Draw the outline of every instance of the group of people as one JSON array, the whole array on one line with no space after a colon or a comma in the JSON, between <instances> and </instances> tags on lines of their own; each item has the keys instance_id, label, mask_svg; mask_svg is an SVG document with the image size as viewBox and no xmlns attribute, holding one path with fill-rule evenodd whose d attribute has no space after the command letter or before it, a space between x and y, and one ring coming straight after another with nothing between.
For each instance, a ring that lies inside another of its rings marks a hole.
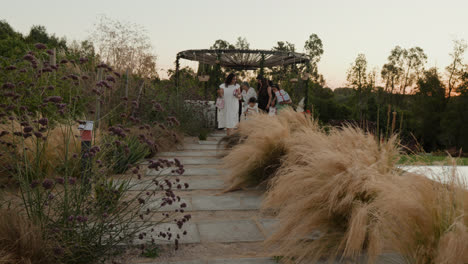
<instances>
[{"instance_id":1,"label":"group of people","mask_svg":"<svg viewBox=\"0 0 468 264\"><path fill-rule=\"evenodd\" d=\"M270 115L274 115L283 108L293 103L288 93L280 88L279 85L273 83L261 75L257 76L257 86L258 94L246 81L238 85L237 77L234 73L230 73L227 77L224 83L219 86L218 93L218 97L216 103L218 114L218 128L226 128L228 136L241 120L248 120L251 116L261 112L267 113Z\"/></svg>"}]
</instances>

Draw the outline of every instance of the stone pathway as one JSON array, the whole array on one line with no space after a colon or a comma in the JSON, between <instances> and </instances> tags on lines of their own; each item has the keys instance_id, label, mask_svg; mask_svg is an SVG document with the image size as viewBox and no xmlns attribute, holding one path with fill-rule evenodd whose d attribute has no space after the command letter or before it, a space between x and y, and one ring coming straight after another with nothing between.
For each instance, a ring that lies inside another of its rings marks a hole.
<instances>
[{"instance_id":1,"label":"stone pathway","mask_svg":"<svg viewBox=\"0 0 468 264\"><path fill-rule=\"evenodd\" d=\"M132 263L149 263L188 264L270 264L277 263L264 252L261 243L271 231L276 220L259 212L263 190L248 190L221 194L224 184L226 172L220 168L221 161L219 155L222 150L218 148L218 142L225 134L221 132L215 132L205 141L200 141L195 138L186 138L183 150L162 153L158 156L171 159L176 158L184 164L185 172L180 181L189 183L189 189L176 192L187 205L185 210L192 215L192 220L182 228L187 231L187 235L181 237L179 250L174 252L173 245L165 245L167 241L156 241L164 247L160 256L154 259L137 258ZM156 202L147 206L152 210L169 211L176 208L167 207L160 208ZM169 223L163 226L177 231L177 225ZM158 174L153 170L148 170L146 175L151 176ZM138 190L139 185L135 185L133 190ZM171 175L168 171L165 175Z\"/></svg>"}]
</instances>

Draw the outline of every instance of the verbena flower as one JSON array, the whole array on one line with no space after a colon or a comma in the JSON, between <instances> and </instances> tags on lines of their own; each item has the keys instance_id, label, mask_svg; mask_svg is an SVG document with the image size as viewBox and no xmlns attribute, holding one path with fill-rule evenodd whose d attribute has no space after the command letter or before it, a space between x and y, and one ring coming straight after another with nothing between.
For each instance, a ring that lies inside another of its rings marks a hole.
<instances>
[{"instance_id":1,"label":"verbena flower","mask_svg":"<svg viewBox=\"0 0 468 264\"><path fill-rule=\"evenodd\" d=\"M44 44L40 43L36 43L35 45L34 43L35 48L40 49L40 50L47 49L47 46Z\"/></svg>"},{"instance_id":2,"label":"verbena flower","mask_svg":"<svg viewBox=\"0 0 468 264\"><path fill-rule=\"evenodd\" d=\"M23 57L24 60L32 62L36 60L37 59L33 56L35 55L29 54L27 54L24 56Z\"/></svg>"},{"instance_id":3,"label":"verbena flower","mask_svg":"<svg viewBox=\"0 0 468 264\"><path fill-rule=\"evenodd\" d=\"M39 185L39 181L37 180L33 180L30 185L31 188L33 189Z\"/></svg>"},{"instance_id":4,"label":"verbena flower","mask_svg":"<svg viewBox=\"0 0 468 264\"><path fill-rule=\"evenodd\" d=\"M68 182L70 185L74 185L76 182L76 178L72 177L71 176L68 180Z\"/></svg>"},{"instance_id":5,"label":"verbena flower","mask_svg":"<svg viewBox=\"0 0 468 264\"><path fill-rule=\"evenodd\" d=\"M25 127L24 127L23 131L24 133L28 133L34 130L33 129L31 126L27 126Z\"/></svg>"},{"instance_id":6,"label":"verbena flower","mask_svg":"<svg viewBox=\"0 0 468 264\"><path fill-rule=\"evenodd\" d=\"M14 84L10 82L7 82L3 84L2 87L4 89L14 89L16 87L15 84Z\"/></svg>"},{"instance_id":7,"label":"verbena flower","mask_svg":"<svg viewBox=\"0 0 468 264\"><path fill-rule=\"evenodd\" d=\"M59 184L64 184L65 181L63 177L57 177L56 179L55 177L55 182Z\"/></svg>"},{"instance_id":8,"label":"verbena flower","mask_svg":"<svg viewBox=\"0 0 468 264\"><path fill-rule=\"evenodd\" d=\"M42 183L42 187L47 190L52 188L54 184L55 183L51 180L47 178L45 179L44 179Z\"/></svg>"},{"instance_id":9,"label":"verbena flower","mask_svg":"<svg viewBox=\"0 0 468 264\"><path fill-rule=\"evenodd\" d=\"M43 138L43 134L40 132L34 132L34 134L36 137L37 138Z\"/></svg>"},{"instance_id":10,"label":"verbena flower","mask_svg":"<svg viewBox=\"0 0 468 264\"><path fill-rule=\"evenodd\" d=\"M42 118L38 120L39 121L37 122L43 126L47 126L49 121L48 122L48 118Z\"/></svg>"}]
</instances>

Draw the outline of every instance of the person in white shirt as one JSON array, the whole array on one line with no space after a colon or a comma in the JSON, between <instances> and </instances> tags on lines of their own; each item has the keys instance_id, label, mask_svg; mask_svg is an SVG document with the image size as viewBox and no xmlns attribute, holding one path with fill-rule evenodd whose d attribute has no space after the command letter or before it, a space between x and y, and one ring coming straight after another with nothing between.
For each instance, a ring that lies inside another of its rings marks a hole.
<instances>
[{"instance_id":1,"label":"person in white shirt","mask_svg":"<svg viewBox=\"0 0 468 264\"><path fill-rule=\"evenodd\" d=\"M248 120L254 115L258 114L259 112L258 105L255 97L251 97L248 102L247 105L246 109L245 109L243 114L244 118L244 120Z\"/></svg>"},{"instance_id":2,"label":"person in white shirt","mask_svg":"<svg viewBox=\"0 0 468 264\"><path fill-rule=\"evenodd\" d=\"M246 112L245 111L248 105L249 99L253 97L256 99L257 99L257 94L254 88L250 87L249 83L247 82L243 82L241 85L242 95L243 107L242 112Z\"/></svg>"},{"instance_id":3,"label":"person in white shirt","mask_svg":"<svg viewBox=\"0 0 468 264\"><path fill-rule=\"evenodd\" d=\"M286 106L290 106L292 103L292 101L288 93L282 89L281 90L277 84L273 84L272 86L272 90L275 95L274 100L273 98L273 103L276 107L277 113L282 109L286 107Z\"/></svg>"}]
</instances>

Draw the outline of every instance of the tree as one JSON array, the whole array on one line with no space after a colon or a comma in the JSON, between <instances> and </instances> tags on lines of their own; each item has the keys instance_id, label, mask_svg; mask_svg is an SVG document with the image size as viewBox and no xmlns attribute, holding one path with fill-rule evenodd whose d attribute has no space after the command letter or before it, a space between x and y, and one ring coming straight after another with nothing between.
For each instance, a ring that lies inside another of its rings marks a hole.
<instances>
[{"instance_id":1,"label":"tree","mask_svg":"<svg viewBox=\"0 0 468 264\"><path fill-rule=\"evenodd\" d=\"M366 58L364 54L358 54L358 55L353 64L351 64L351 68L348 71L347 80L351 86L357 90L358 91L362 91L362 90L367 84L367 62Z\"/></svg>"},{"instance_id":2,"label":"tree","mask_svg":"<svg viewBox=\"0 0 468 264\"><path fill-rule=\"evenodd\" d=\"M452 53L450 53L450 57L453 59L450 65L446 67L446 70L448 77L447 85L448 89L447 97L450 98L452 91L457 84L461 81L461 76L463 73L463 56L467 47L468 47L467 43L463 40L454 40L454 45Z\"/></svg>"},{"instance_id":3,"label":"tree","mask_svg":"<svg viewBox=\"0 0 468 264\"><path fill-rule=\"evenodd\" d=\"M26 45L22 35L14 30L5 20L0 20L0 57L9 58L14 58L23 55L26 49Z\"/></svg>"},{"instance_id":4,"label":"tree","mask_svg":"<svg viewBox=\"0 0 468 264\"><path fill-rule=\"evenodd\" d=\"M118 71L124 72L128 69L133 73L148 78L156 78L158 75L156 69L156 60L150 40L145 31L142 27L136 24L114 20L105 16L101 16L99 22L96 26L91 36L91 40L96 45L98 52L102 59L113 67Z\"/></svg>"},{"instance_id":5,"label":"tree","mask_svg":"<svg viewBox=\"0 0 468 264\"><path fill-rule=\"evenodd\" d=\"M322 40L319 38L317 34L311 34L309 38L305 43L304 49L310 57L311 60L309 65L307 65L311 68L309 69L315 79L319 78L317 65L320 60L322 55L324 53Z\"/></svg>"},{"instance_id":6,"label":"tree","mask_svg":"<svg viewBox=\"0 0 468 264\"><path fill-rule=\"evenodd\" d=\"M441 122L441 118L445 110L446 103L445 98L445 88L442 82L439 74L436 68L431 68L423 73L423 76L418 81L413 108L414 119L413 129L416 136L420 139L423 146L426 151L431 151L440 147Z\"/></svg>"},{"instance_id":7,"label":"tree","mask_svg":"<svg viewBox=\"0 0 468 264\"><path fill-rule=\"evenodd\" d=\"M277 46L275 46L271 49L274 51L280 51L295 52L295 46L294 44L287 41L286 42L282 41L278 41L277 44Z\"/></svg>"},{"instance_id":8,"label":"tree","mask_svg":"<svg viewBox=\"0 0 468 264\"><path fill-rule=\"evenodd\" d=\"M363 109L366 107L363 105L362 94L363 90L368 86L367 77L367 62L366 58L364 54L358 54L358 55L351 67L348 71L347 80L350 86L356 90L358 99L356 106L360 121L363 119Z\"/></svg>"},{"instance_id":9,"label":"tree","mask_svg":"<svg viewBox=\"0 0 468 264\"><path fill-rule=\"evenodd\" d=\"M402 67L404 73L402 86L401 86L400 90L404 96L406 93L406 88L412 85L415 81L419 79L419 76L424 69L425 64L427 59L427 55L424 52L422 48L418 47L413 47L408 50L404 50L402 61L403 62Z\"/></svg>"},{"instance_id":10,"label":"tree","mask_svg":"<svg viewBox=\"0 0 468 264\"><path fill-rule=\"evenodd\" d=\"M234 45L230 44L228 41L219 39L217 40L216 40L214 44L209 48L211 49L235 49Z\"/></svg>"},{"instance_id":11,"label":"tree","mask_svg":"<svg viewBox=\"0 0 468 264\"><path fill-rule=\"evenodd\" d=\"M25 37L26 42L30 44L41 43L45 44L50 48L54 47L62 49L67 50L67 46L66 41L64 38L58 39L54 34L50 35L47 32L45 27L43 26L33 26L30 30L29 34Z\"/></svg>"},{"instance_id":12,"label":"tree","mask_svg":"<svg viewBox=\"0 0 468 264\"><path fill-rule=\"evenodd\" d=\"M235 45L235 49L247 50L250 49L250 45L245 37L239 37L238 36L237 41Z\"/></svg>"},{"instance_id":13,"label":"tree","mask_svg":"<svg viewBox=\"0 0 468 264\"><path fill-rule=\"evenodd\" d=\"M385 78L387 90L390 86L393 93L395 87L395 83L400 82L399 88L401 93L405 96L407 88L412 86L418 80L420 75L424 70L424 66L427 60L427 56L421 47L416 47L410 48L409 50L396 46L390 53L387 64L385 64L381 72L384 79Z\"/></svg>"},{"instance_id":14,"label":"tree","mask_svg":"<svg viewBox=\"0 0 468 264\"><path fill-rule=\"evenodd\" d=\"M401 68L400 68L396 65L390 62L385 64L384 64L381 71L381 76L385 83L385 91L387 92L394 93L395 84L399 82L400 81L401 73Z\"/></svg>"}]
</instances>

